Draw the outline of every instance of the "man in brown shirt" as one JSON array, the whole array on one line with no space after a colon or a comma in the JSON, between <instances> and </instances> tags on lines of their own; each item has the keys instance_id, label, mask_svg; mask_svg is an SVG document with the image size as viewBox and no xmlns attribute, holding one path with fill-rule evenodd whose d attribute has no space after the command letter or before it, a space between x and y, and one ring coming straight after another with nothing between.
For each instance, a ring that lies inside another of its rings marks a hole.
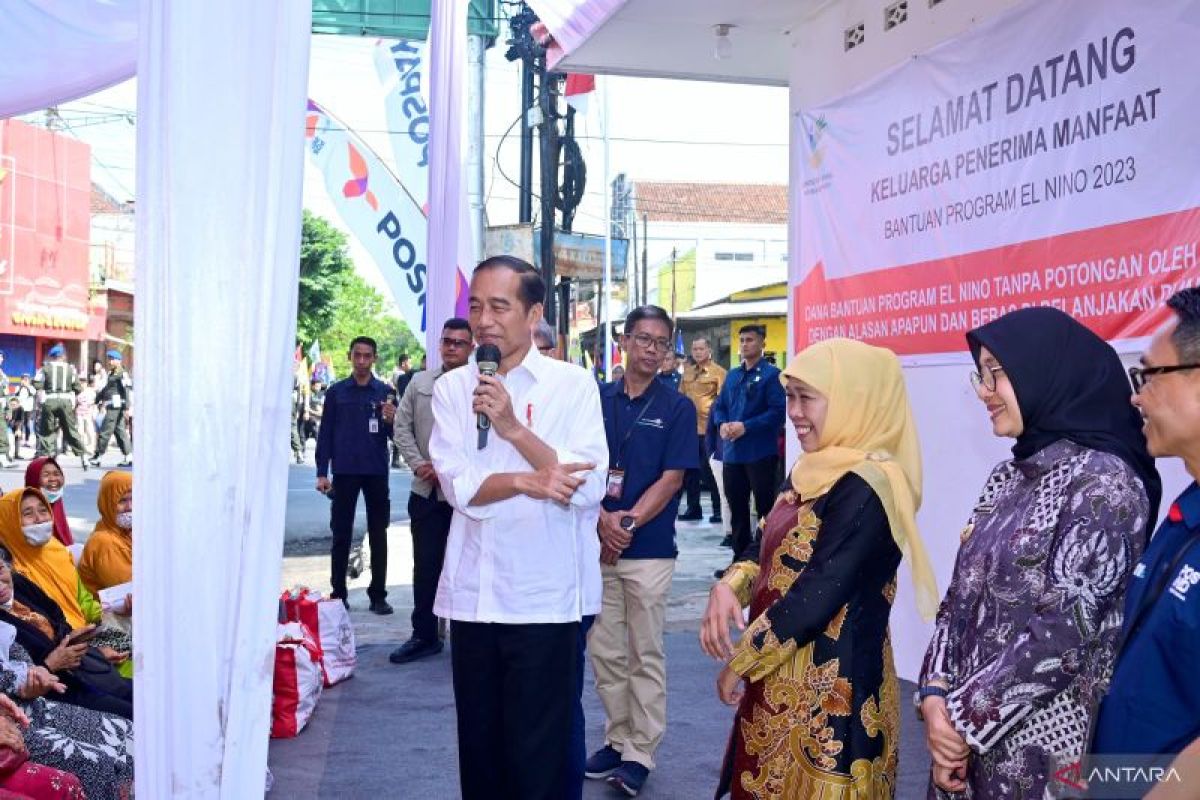
<instances>
[{"instance_id":1,"label":"man in brown shirt","mask_svg":"<svg viewBox=\"0 0 1200 800\"><path fill-rule=\"evenodd\" d=\"M726 370L713 361L711 346L706 338L699 337L692 341L691 350L694 363L685 368L679 390L690 399L696 407L698 444L700 468L688 470L685 476L685 508L678 518L685 521L698 521L703 518L699 497L702 489L710 493L713 512L709 522L716 523L722 522L720 498L705 443L705 435L710 409L720 392L726 375Z\"/></svg>"}]
</instances>

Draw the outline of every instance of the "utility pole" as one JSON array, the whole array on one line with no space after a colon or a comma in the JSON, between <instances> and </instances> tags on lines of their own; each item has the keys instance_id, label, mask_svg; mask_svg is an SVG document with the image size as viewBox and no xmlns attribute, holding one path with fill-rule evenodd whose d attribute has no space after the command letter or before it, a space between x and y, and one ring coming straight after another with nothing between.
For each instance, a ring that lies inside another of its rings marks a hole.
<instances>
[{"instance_id":1,"label":"utility pole","mask_svg":"<svg viewBox=\"0 0 1200 800\"><path fill-rule=\"evenodd\" d=\"M529 29L538 17L524 4L510 19L510 36L505 56L508 61L522 60L521 79L520 159L519 182L519 223L526 224L532 222L533 135L530 114L535 102L535 62L539 48L533 40Z\"/></svg>"},{"instance_id":2,"label":"utility pole","mask_svg":"<svg viewBox=\"0 0 1200 800\"><path fill-rule=\"evenodd\" d=\"M554 239L555 219L555 200L558 194L558 156L557 91L561 74L546 71L544 53L538 61L539 89L539 106L541 113L540 148L541 206L540 249L542 275L550 295L545 308L545 316L549 324L554 326L558 317L554 295L555 279Z\"/></svg>"}]
</instances>

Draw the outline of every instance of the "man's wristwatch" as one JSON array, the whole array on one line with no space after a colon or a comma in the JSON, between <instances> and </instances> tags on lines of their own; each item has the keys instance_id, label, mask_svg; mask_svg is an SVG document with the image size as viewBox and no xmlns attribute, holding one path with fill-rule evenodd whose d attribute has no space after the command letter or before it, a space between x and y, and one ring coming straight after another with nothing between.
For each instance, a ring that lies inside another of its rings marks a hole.
<instances>
[{"instance_id":1,"label":"man's wristwatch","mask_svg":"<svg viewBox=\"0 0 1200 800\"><path fill-rule=\"evenodd\" d=\"M632 534L636 527L636 518L631 515L625 515L620 518L618 525L621 529Z\"/></svg>"}]
</instances>

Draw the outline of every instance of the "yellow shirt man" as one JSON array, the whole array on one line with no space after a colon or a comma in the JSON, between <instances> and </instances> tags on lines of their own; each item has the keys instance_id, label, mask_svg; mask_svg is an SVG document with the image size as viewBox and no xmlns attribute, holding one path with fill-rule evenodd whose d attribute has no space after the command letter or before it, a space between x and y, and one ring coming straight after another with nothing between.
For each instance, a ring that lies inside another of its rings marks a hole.
<instances>
[{"instance_id":1,"label":"yellow shirt man","mask_svg":"<svg viewBox=\"0 0 1200 800\"><path fill-rule=\"evenodd\" d=\"M692 346L692 355L696 363L685 368L680 387L680 391L692 401L697 410L697 433L703 437L706 431L710 409L720 392L726 376L726 370L711 360L711 348L705 339L696 339Z\"/></svg>"}]
</instances>

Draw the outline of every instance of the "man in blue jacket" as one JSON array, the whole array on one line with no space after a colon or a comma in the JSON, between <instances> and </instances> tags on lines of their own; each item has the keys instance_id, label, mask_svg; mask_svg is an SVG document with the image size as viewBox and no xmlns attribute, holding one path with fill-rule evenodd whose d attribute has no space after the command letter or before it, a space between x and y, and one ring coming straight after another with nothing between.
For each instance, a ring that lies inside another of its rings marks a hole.
<instances>
[{"instance_id":1,"label":"man in blue jacket","mask_svg":"<svg viewBox=\"0 0 1200 800\"><path fill-rule=\"evenodd\" d=\"M376 360L377 348L374 339L363 336L352 340L349 356L352 366L352 376L331 385L326 393L316 452L317 491L331 495L331 526L332 597L347 600L346 579L358 493L362 492L366 505L372 576L368 591L371 612L382 615L391 614L393 610L386 600L387 530L390 518L389 467L388 446L393 434L393 421L396 407L394 388L374 377L372 370ZM328 478L332 463L333 479Z\"/></svg>"},{"instance_id":2,"label":"man in blue jacket","mask_svg":"<svg viewBox=\"0 0 1200 800\"><path fill-rule=\"evenodd\" d=\"M1200 629L1200 486L1194 481L1174 502L1134 570L1127 589L1122 634L1108 691L1098 710L1092 743L1093 764L1080 776L1091 783L1088 797L1142 796L1153 787L1152 797L1196 797L1200 784ZM1148 449L1153 457L1179 456L1195 480L1200 474L1200 356L1200 288L1188 288L1177 293L1167 301L1173 315L1154 336L1139 368L1129 370L1134 388L1133 402L1143 416ZM1107 782L1110 775L1131 776L1152 780L1116 787ZM1140 773L1105 771L1105 767L1143 767ZM1155 779L1148 767L1163 769Z\"/></svg>"},{"instance_id":3,"label":"man in blue jacket","mask_svg":"<svg viewBox=\"0 0 1200 800\"><path fill-rule=\"evenodd\" d=\"M742 364L729 371L719 395L710 412L723 442L723 483L730 511L734 553L733 560L737 561L752 540L753 530L750 514L750 499L753 494L757 515L761 518L768 513L775 499L778 458L777 434L785 418L786 399L780 379L780 369L763 360L765 329L758 325L745 325L739 331L739 346Z\"/></svg>"}]
</instances>

